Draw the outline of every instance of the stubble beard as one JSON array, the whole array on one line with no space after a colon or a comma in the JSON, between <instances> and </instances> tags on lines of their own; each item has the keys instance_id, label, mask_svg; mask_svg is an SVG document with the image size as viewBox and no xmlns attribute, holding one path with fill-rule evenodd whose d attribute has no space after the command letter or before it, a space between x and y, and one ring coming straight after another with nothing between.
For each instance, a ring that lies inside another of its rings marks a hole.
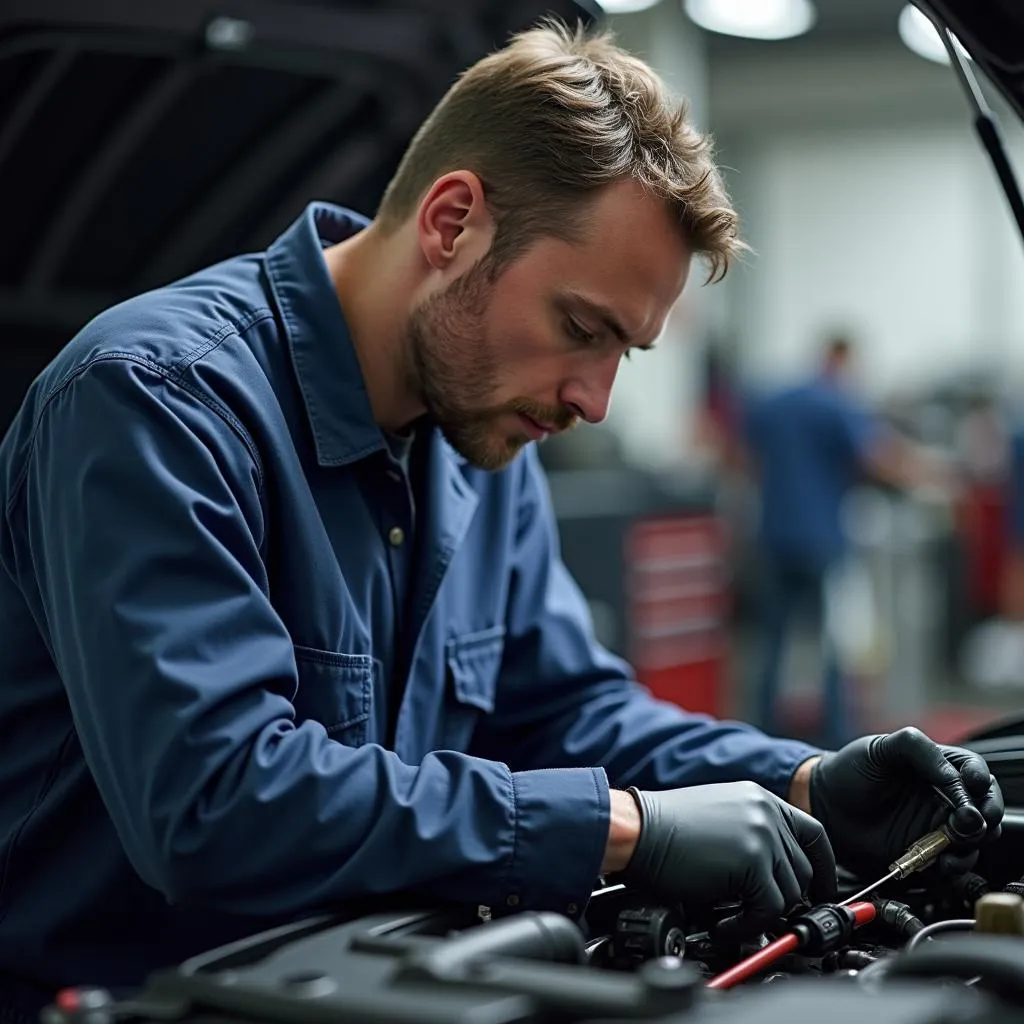
<instances>
[{"instance_id":1,"label":"stubble beard","mask_svg":"<svg viewBox=\"0 0 1024 1024\"><path fill-rule=\"evenodd\" d=\"M499 470L512 461L529 439L525 434L505 434L497 424L509 408L488 404L498 387L498 369L495 354L488 348L483 329L486 307L492 284L484 263L478 263L442 292L432 296L411 313L407 328L407 376L409 388L417 395L452 447L473 465L486 470Z\"/></svg>"},{"instance_id":2,"label":"stubble beard","mask_svg":"<svg viewBox=\"0 0 1024 1024\"><path fill-rule=\"evenodd\" d=\"M502 428L501 420L513 421L517 413L565 431L575 426L578 419L563 408L553 408L521 396L497 405L492 402L501 382L498 357L486 338L485 323L487 306L496 277L484 259L443 290L411 312L406 330L406 379L412 394L416 394L453 449L478 468L494 471L506 467L531 440L526 431Z\"/></svg>"}]
</instances>

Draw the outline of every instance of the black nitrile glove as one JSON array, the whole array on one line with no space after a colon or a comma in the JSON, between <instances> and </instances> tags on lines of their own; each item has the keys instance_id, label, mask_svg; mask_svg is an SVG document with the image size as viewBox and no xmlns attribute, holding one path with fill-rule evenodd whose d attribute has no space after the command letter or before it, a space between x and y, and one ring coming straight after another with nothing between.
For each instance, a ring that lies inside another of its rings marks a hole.
<instances>
[{"instance_id":1,"label":"black nitrile glove","mask_svg":"<svg viewBox=\"0 0 1024 1024\"><path fill-rule=\"evenodd\" d=\"M812 814L823 824L839 862L863 879L879 876L919 838L946 823L957 841L938 859L941 869L953 872L969 870L977 859L978 846L999 836L1004 809L1001 791L982 756L963 749L938 745L916 728L905 728L893 733L863 737L826 756L811 769L810 796ZM946 796L947 804L935 792L936 787Z\"/></svg>"},{"instance_id":2,"label":"black nitrile glove","mask_svg":"<svg viewBox=\"0 0 1024 1024\"><path fill-rule=\"evenodd\" d=\"M741 901L744 910L733 926L738 931L755 931L776 921L808 896L813 904L836 900L837 880L835 860L821 823L752 782L735 782L656 792L630 790L640 806L642 825L636 849L623 875L623 881L690 909L704 909L723 902Z\"/></svg>"}]
</instances>

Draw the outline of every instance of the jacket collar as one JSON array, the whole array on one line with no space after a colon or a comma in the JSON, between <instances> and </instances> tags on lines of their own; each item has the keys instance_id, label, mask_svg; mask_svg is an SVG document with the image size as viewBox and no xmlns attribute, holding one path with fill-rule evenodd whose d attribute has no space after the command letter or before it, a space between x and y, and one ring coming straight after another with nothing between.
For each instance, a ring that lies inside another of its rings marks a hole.
<instances>
[{"instance_id":1,"label":"jacket collar","mask_svg":"<svg viewBox=\"0 0 1024 1024\"><path fill-rule=\"evenodd\" d=\"M300 217L271 245L266 254L267 271L293 361L313 435L318 463L323 466L342 466L386 447L383 436L374 419L368 393L348 328L323 256L323 249L360 231L369 223L365 217L344 208L321 202L310 203Z\"/></svg>"}]
</instances>

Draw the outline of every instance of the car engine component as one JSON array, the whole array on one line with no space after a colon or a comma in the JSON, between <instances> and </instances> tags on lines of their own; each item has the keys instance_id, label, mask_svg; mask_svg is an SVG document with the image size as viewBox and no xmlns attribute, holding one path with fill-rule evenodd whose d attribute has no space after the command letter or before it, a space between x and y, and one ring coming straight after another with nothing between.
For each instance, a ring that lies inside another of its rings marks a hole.
<instances>
[{"instance_id":1,"label":"car engine component","mask_svg":"<svg viewBox=\"0 0 1024 1024\"><path fill-rule=\"evenodd\" d=\"M826 1013L831 1024L861 1024L867 1014L875 1024L1024 1024L1024 897L1014 892L984 893L970 909L965 903L986 885L980 877L951 883L937 875L871 901L804 909L769 934L738 939L717 925L736 914L735 904L711 908L701 917L691 917L618 884L598 888L580 922L555 913L523 913L498 919L466 908L428 909L377 915L343 923L324 916L258 935L155 974L141 993L122 1001L99 989L65 989L44 1013L43 1024L316 1024L331 1021L419 1024L651 1021L669 1024L784 1024Z\"/></svg>"}]
</instances>

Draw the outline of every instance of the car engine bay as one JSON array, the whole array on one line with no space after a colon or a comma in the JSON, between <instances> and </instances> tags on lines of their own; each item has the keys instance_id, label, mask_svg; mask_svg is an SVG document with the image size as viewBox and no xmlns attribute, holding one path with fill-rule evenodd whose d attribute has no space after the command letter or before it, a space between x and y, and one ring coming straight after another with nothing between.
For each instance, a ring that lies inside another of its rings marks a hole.
<instances>
[{"instance_id":1,"label":"car engine bay","mask_svg":"<svg viewBox=\"0 0 1024 1024\"><path fill-rule=\"evenodd\" d=\"M341 1021L357 1024L603 1024L642 1020L665 1024L786 1024L823 1019L832 1024L1004 1024L1024 1019L1024 793L1019 768L1024 758L1024 720L1018 716L971 738L967 744L985 757L1007 800L1000 837L983 845L970 872L943 874L931 848L902 878L864 879L838 869L838 904L804 908L755 936L735 929L736 904L685 910L603 878L578 919L551 912L521 912L498 917L487 908L462 905L431 906L398 896L372 902L354 915L312 917L224 946L152 975L141 990L124 994L93 988L64 989L42 1013L43 1024L320 1024Z\"/></svg>"},{"instance_id":2,"label":"car engine bay","mask_svg":"<svg viewBox=\"0 0 1024 1024\"><path fill-rule=\"evenodd\" d=\"M65 989L43 1013L44 1024L183 1021L228 1024L253 1021L299 1024L330 1020L361 1022L510 1024L644 1020L696 1024L722 1022L776 1024L828 1014L830 1024L861 1023L867 1014L875 1024L967 1024L1024 1020L1024 884L1006 875L1021 849L1024 816L1009 813L1006 833L969 873L949 878L934 868L880 886L869 898L856 899L863 882L840 872L840 900L853 902L805 909L761 935L741 935L729 926L738 906L721 905L690 915L619 884L601 884L579 921L551 912L526 912L492 919L487 908L450 907L386 911L342 922L330 916L304 920L219 949L152 976L143 991L123 999L101 989Z\"/></svg>"}]
</instances>

